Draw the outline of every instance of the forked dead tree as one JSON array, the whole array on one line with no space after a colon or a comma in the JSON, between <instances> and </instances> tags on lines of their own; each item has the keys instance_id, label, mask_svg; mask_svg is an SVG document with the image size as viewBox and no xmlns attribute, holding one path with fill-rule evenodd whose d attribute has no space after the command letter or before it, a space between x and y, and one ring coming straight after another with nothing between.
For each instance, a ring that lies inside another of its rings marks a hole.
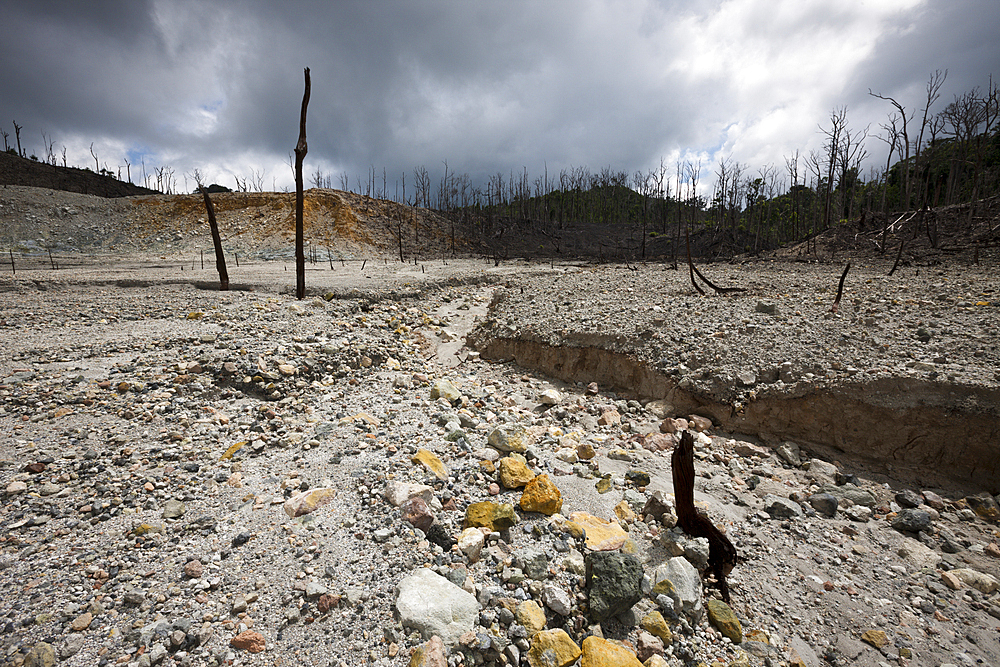
<instances>
[{"instance_id":1,"label":"forked dead tree","mask_svg":"<svg viewBox=\"0 0 1000 667\"><path fill-rule=\"evenodd\" d=\"M306 129L306 118L311 86L310 79L310 71L307 66L304 71L305 86L301 109L299 137L295 149L296 213L296 236L295 245L296 267L296 298L300 300L305 298L305 268L304 245L304 226L303 217L304 204L303 181L303 161L307 152Z\"/></svg>"},{"instance_id":2,"label":"forked dead tree","mask_svg":"<svg viewBox=\"0 0 1000 667\"><path fill-rule=\"evenodd\" d=\"M716 527L708 517L698 511L694 504L694 490L695 470L693 458L694 439L690 431L686 430L681 435L680 442L674 449L671 460L672 474L678 523L685 532L694 537L705 537L709 542L709 566L712 570L724 601L730 603L730 594L725 577L738 562L738 554L736 548L720 529Z\"/></svg>"}]
</instances>

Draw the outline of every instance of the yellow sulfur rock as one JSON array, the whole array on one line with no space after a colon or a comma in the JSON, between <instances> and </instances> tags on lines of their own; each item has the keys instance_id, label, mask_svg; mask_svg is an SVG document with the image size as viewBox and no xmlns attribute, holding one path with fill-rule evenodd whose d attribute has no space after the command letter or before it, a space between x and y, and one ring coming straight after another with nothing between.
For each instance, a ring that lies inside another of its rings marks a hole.
<instances>
[{"instance_id":1,"label":"yellow sulfur rock","mask_svg":"<svg viewBox=\"0 0 1000 667\"><path fill-rule=\"evenodd\" d=\"M527 484L520 500L520 506L523 511L538 512L550 516L561 511L562 500L560 491L550 479L547 473L536 477Z\"/></svg>"},{"instance_id":2,"label":"yellow sulfur rock","mask_svg":"<svg viewBox=\"0 0 1000 667\"><path fill-rule=\"evenodd\" d=\"M617 644L595 636L589 636L582 642L582 655L579 667L642 667L642 663L638 659L633 652Z\"/></svg>"},{"instance_id":3,"label":"yellow sulfur rock","mask_svg":"<svg viewBox=\"0 0 1000 667\"><path fill-rule=\"evenodd\" d=\"M665 646L669 646L673 640L672 633L662 614L658 611L654 611L649 613L641 619L640 624L643 629L657 637L663 641Z\"/></svg>"},{"instance_id":4,"label":"yellow sulfur rock","mask_svg":"<svg viewBox=\"0 0 1000 667\"><path fill-rule=\"evenodd\" d=\"M523 487L529 483L535 476L533 472L529 469L522 456L509 456L500 460L499 465L499 476L500 482L505 488L514 489Z\"/></svg>"},{"instance_id":5,"label":"yellow sulfur rock","mask_svg":"<svg viewBox=\"0 0 1000 667\"><path fill-rule=\"evenodd\" d=\"M572 522L577 524L586 531L586 547L594 551L612 551L620 549L627 539L628 535L617 522L608 521L584 512L574 512L569 517Z\"/></svg>"},{"instance_id":6,"label":"yellow sulfur rock","mask_svg":"<svg viewBox=\"0 0 1000 667\"><path fill-rule=\"evenodd\" d=\"M411 458L411 462L420 464L439 479L444 480L448 480L448 469L440 459L432 452L422 448Z\"/></svg>"},{"instance_id":7,"label":"yellow sulfur rock","mask_svg":"<svg viewBox=\"0 0 1000 667\"><path fill-rule=\"evenodd\" d=\"M567 667L575 662L581 656L581 650L563 629L559 629L538 632L533 636L527 656L528 662L531 667Z\"/></svg>"},{"instance_id":8,"label":"yellow sulfur rock","mask_svg":"<svg viewBox=\"0 0 1000 667\"><path fill-rule=\"evenodd\" d=\"M527 629L529 636L532 636L544 630L547 620L544 612L540 606L535 602L531 600L527 600L520 603L517 608L516 613L517 622Z\"/></svg>"}]
</instances>

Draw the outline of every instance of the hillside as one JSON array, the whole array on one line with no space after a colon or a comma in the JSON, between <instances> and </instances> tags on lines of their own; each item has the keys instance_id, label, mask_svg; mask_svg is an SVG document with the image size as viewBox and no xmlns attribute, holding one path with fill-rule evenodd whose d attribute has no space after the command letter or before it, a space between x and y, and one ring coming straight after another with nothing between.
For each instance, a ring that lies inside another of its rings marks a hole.
<instances>
[{"instance_id":1,"label":"hillside","mask_svg":"<svg viewBox=\"0 0 1000 667\"><path fill-rule=\"evenodd\" d=\"M213 251L203 200L199 195L153 195L107 198L33 187L5 186L0 187L0 246L16 253L81 253L85 254L142 252L174 257ZM309 250L321 261L340 258L398 257L401 232L404 257L450 256L453 252L451 223L431 210L408 207L347 192L313 188L305 192L305 235ZM212 194L224 248L228 254L269 259L294 256L294 193L231 193ZM459 229L454 231L454 253L467 254L478 250Z\"/></svg>"},{"instance_id":2,"label":"hillside","mask_svg":"<svg viewBox=\"0 0 1000 667\"><path fill-rule=\"evenodd\" d=\"M119 197L152 194L156 191L118 180L111 176L96 173L90 170L49 164L21 157L11 152L0 152L0 185L15 185L47 188L51 189L105 197Z\"/></svg>"}]
</instances>

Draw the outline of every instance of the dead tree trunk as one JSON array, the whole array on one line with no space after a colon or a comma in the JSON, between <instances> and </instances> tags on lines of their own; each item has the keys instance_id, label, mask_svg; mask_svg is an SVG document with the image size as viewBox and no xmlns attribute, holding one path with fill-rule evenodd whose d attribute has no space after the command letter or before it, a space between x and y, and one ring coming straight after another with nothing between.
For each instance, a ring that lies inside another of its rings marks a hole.
<instances>
[{"instance_id":1,"label":"dead tree trunk","mask_svg":"<svg viewBox=\"0 0 1000 667\"><path fill-rule=\"evenodd\" d=\"M844 269L839 282L838 291L830 312L835 314L838 312L841 299L846 278L851 266L850 262L848 262Z\"/></svg>"},{"instance_id":2,"label":"dead tree trunk","mask_svg":"<svg viewBox=\"0 0 1000 667\"><path fill-rule=\"evenodd\" d=\"M229 279L219 231L215 214L214 207L208 193L207 188L200 187L204 199L216 256L216 266L219 274L220 282L220 291L229 291Z\"/></svg>"},{"instance_id":3,"label":"dead tree trunk","mask_svg":"<svg viewBox=\"0 0 1000 667\"><path fill-rule=\"evenodd\" d=\"M303 218L304 204L303 181L303 162L307 151L306 128L306 118L311 86L310 79L310 71L308 67L304 69L305 86L301 109L299 137L294 151L296 159L295 169L296 191L296 237L295 241L296 271L296 298L302 300L305 296L304 225Z\"/></svg>"},{"instance_id":4,"label":"dead tree trunk","mask_svg":"<svg viewBox=\"0 0 1000 667\"><path fill-rule=\"evenodd\" d=\"M709 566L712 570L724 601L730 603L730 596L725 577L738 561L738 554L735 547L725 535L704 515L697 510L694 504L694 490L695 470L693 458L694 439L690 431L686 430L681 434L680 442L674 449L671 460L672 474L678 523L685 532L694 537L705 537L710 543Z\"/></svg>"}]
</instances>

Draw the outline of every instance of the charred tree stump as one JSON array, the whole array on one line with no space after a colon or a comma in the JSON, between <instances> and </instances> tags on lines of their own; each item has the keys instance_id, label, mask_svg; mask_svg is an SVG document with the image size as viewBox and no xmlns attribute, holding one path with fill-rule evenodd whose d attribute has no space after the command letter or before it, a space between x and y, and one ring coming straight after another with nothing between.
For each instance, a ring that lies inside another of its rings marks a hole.
<instances>
[{"instance_id":1,"label":"charred tree stump","mask_svg":"<svg viewBox=\"0 0 1000 667\"><path fill-rule=\"evenodd\" d=\"M735 547L720 529L715 526L708 517L698 511L694 504L694 482L695 478L694 455L694 439L690 431L686 430L681 435L680 443L674 449L671 460L673 482L678 523L685 532L694 537L705 537L709 542L709 564L724 601L730 603L730 592L725 578L738 561L738 554Z\"/></svg>"}]
</instances>

